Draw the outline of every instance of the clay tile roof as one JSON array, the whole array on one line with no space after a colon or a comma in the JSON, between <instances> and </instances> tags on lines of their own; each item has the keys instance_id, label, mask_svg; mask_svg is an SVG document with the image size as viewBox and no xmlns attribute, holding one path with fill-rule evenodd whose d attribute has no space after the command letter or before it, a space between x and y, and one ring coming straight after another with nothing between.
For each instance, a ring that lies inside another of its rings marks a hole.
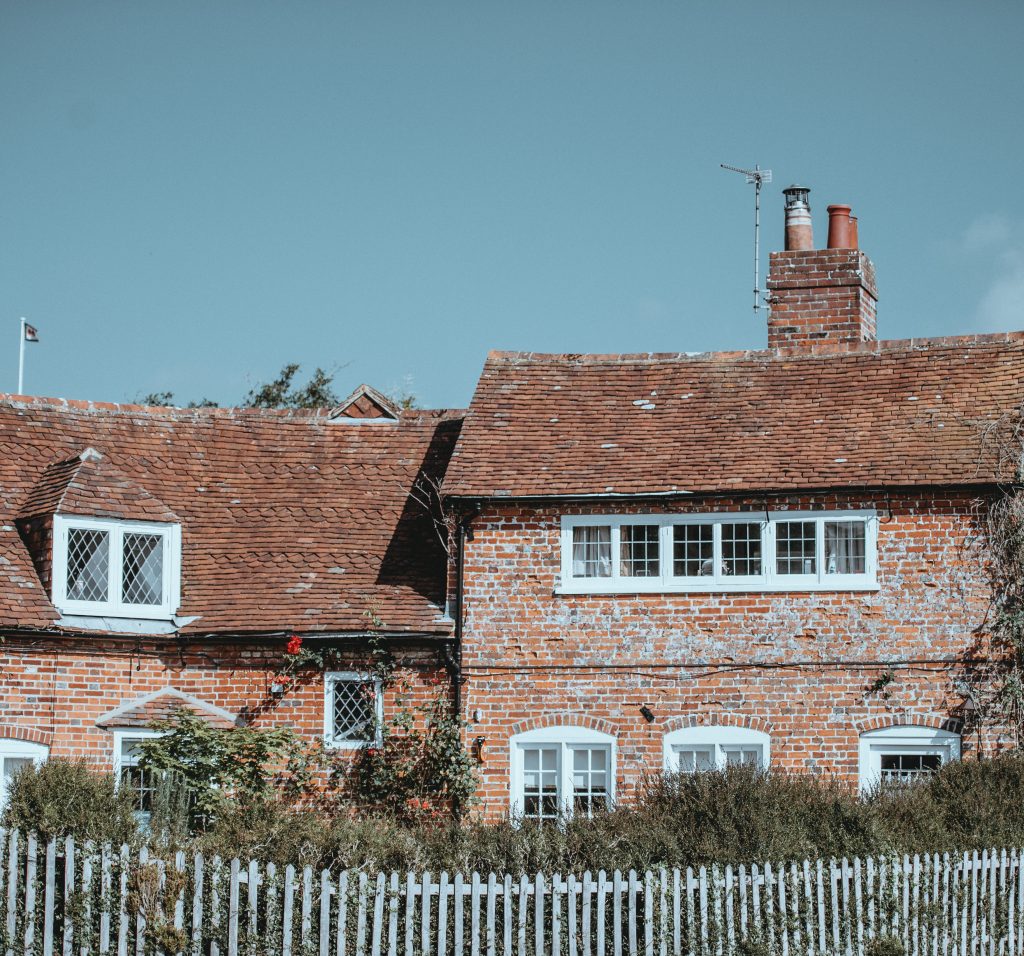
<instances>
[{"instance_id":1,"label":"clay tile roof","mask_svg":"<svg viewBox=\"0 0 1024 956\"><path fill-rule=\"evenodd\" d=\"M470 497L630 495L991 482L996 476L982 454L979 424L1020 408L1024 395L1024 332L995 335L883 342L786 352L618 355L549 355L495 352L488 357L444 483L447 495Z\"/></svg>"},{"instance_id":2,"label":"clay tile roof","mask_svg":"<svg viewBox=\"0 0 1024 956\"><path fill-rule=\"evenodd\" d=\"M207 702L182 692L172 687L168 687L123 703L97 719L96 726L103 728L128 727L150 727L154 722L170 720L179 710L186 710L203 718L213 726L225 729L235 726L240 722L238 716Z\"/></svg>"},{"instance_id":3,"label":"clay tile roof","mask_svg":"<svg viewBox=\"0 0 1024 956\"><path fill-rule=\"evenodd\" d=\"M446 558L431 517L412 491L417 481L441 480L461 424L462 412L406 410L387 427L351 427L331 421L328 412L233 409L175 409L0 396L0 626L52 626L56 617L14 524L15 518L52 507L69 513L118 514L179 522L182 528L182 603L183 633L324 632L366 631L375 625L387 631L448 634L453 623L445 616ZM82 456L91 447L102 457Z\"/></svg>"},{"instance_id":4,"label":"clay tile roof","mask_svg":"<svg viewBox=\"0 0 1024 956\"><path fill-rule=\"evenodd\" d=\"M17 515L20 519L45 515L62 514L172 523L178 523L179 517L133 478L123 473L94 449L88 448L79 455L53 464L47 468Z\"/></svg>"},{"instance_id":5,"label":"clay tile roof","mask_svg":"<svg viewBox=\"0 0 1024 956\"><path fill-rule=\"evenodd\" d=\"M350 423L357 422L375 422L379 423L397 421L401 414L401 409L396 403L382 393L367 384L361 384L329 413L331 420Z\"/></svg>"}]
</instances>

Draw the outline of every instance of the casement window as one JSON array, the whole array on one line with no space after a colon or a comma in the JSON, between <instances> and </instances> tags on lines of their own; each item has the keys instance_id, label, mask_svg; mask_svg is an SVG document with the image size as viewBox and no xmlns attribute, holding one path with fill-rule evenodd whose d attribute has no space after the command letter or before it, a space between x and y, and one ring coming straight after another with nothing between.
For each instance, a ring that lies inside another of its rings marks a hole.
<instances>
[{"instance_id":1,"label":"casement window","mask_svg":"<svg viewBox=\"0 0 1024 956\"><path fill-rule=\"evenodd\" d=\"M732 766L749 766L765 770L770 764L770 736L762 732L745 728L715 725L679 729L666 734L663 741L664 770L670 773L690 773L712 770L720 770Z\"/></svg>"},{"instance_id":2,"label":"casement window","mask_svg":"<svg viewBox=\"0 0 1024 956\"><path fill-rule=\"evenodd\" d=\"M884 728L860 734L859 771L861 790L869 791L879 786L904 785L927 776L948 762L960 759L961 745L960 735L954 732L927 727L903 725Z\"/></svg>"},{"instance_id":3,"label":"casement window","mask_svg":"<svg viewBox=\"0 0 1024 956\"><path fill-rule=\"evenodd\" d=\"M327 746L338 748L355 748L380 743L383 717L383 698L381 681L367 674L352 672L333 672L325 674L324 727L324 739Z\"/></svg>"},{"instance_id":4,"label":"casement window","mask_svg":"<svg viewBox=\"0 0 1024 956\"><path fill-rule=\"evenodd\" d=\"M6 806L11 782L16 772L29 765L34 765L38 766L44 762L48 755L48 748L43 745L14 739L0 739L0 810Z\"/></svg>"},{"instance_id":5,"label":"casement window","mask_svg":"<svg viewBox=\"0 0 1024 956\"><path fill-rule=\"evenodd\" d=\"M513 819L556 822L575 815L591 816L612 806L614 795L614 739L609 735L584 728L566 726L530 731L512 737L510 758L511 776L511 815Z\"/></svg>"},{"instance_id":6,"label":"casement window","mask_svg":"<svg viewBox=\"0 0 1024 956\"><path fill-rule=\"evenodd\" d=\"M162 732L155 730L133 729L129 731L114 731L114 771L116 784L119 789L127 789L132 793L133 806L136 816L143 824L148 823L152 813L157 783L157 775L152 771L143 769L140 765L142 753L139 745L145 740L160 736Z\"/></svg>"},{"instance_id":7,"label":"casement window","mask_svg":"<svg viewBox=\"0 0 1024 956\"><path fill-rule=\"evenodd\" d=\"M168 619L176 612L179 602L180 580L180 529L179 525L86 518L57 515L54 520L53 569L53 603L63 614L153 619Z\"/></svg>"},{"instance_id":8,"label":"casement window","mask_svg":"<svg viewBox=\"0 0 1024 956\"><path fill-rule=\"evenodd\" d=\"M876 571L877 518L874 511L837 512L737 512L693 515L567 516L562 519L561 544L561 573L555 589L560 593L596 593L877 590Z\"/></svg>"}]
</instances>

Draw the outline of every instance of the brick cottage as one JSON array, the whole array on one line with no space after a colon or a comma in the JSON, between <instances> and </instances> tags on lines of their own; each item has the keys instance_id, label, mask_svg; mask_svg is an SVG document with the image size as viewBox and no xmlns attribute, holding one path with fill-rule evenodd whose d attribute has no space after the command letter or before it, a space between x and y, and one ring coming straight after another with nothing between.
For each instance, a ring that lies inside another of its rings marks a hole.
<instances>
[{"instance_id":1,"label":"brick cottage","mask_svg":"<svg viewBox=\"0 0 1024 956\"><path fill-rule=\"evenodd\" d=\"M413 687L426 698L440 678L469 722L466 743L479 759L485 813L546 817L596 810L628 795L644 775L664 769L690 772L739 762L838 775L854 786L921 776L948 760L991 754L1005 742L998 729L964 728L991 595L976 517L1001 478L980 452L979 423L1018 409L1024 396L1024 333L902 341L877 341L875 268L858 247L849 207L831 207L828 249L814 249L806 189L786 190L786 250L771 255L767 351L622 355L491 354L467 412L399 410L365 386L337 409L316 413L138 408L10 397L0 407L3 524L0 528L0 606L4 772L47 755L87 755L133 782L134 746L153 718L183 706L215 723L289 724L338 748L364 745L396 704L386 693L366 699L371 633L390 644ZM275 684L286 641L292 634L341 651L346 664L289 689ZM447 555L425 500L438 491L454 520Z\"/></svg>"}]
</instances>

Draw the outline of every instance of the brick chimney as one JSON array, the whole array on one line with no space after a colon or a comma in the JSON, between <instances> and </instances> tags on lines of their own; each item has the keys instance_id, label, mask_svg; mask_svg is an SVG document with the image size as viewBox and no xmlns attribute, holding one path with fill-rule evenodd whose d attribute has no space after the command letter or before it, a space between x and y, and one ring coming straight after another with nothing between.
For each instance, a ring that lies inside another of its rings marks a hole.
<instances>
[{"instance_id":1,"label":"brick chimney","mask_svg":"<svg viewBox=\"0 0 1024 956\"><path fill-rule=\"evenodd\" d=\"M850 215L850 206L829 205L828 249L814 250L807 187L792 186L785 189L786 251L771 253L768 280L770 311L768 322L768 344L771 349L807 347L817 343L855 343L875 340L877 291L874 267L869 258L857 248L857 220Z\"/></svg>"}]
</instances>

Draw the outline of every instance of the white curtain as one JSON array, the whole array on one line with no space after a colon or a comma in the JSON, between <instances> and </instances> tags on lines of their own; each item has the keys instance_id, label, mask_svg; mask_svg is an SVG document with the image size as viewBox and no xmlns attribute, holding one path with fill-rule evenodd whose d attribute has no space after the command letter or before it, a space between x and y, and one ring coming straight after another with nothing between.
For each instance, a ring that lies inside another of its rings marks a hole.
<instances>
[{"instance_id":1,"label":"white curtain","mask_svg":"<svg viewBox=\"0 0 1024 956\"><path fill-rule=\"evenodd\" d=\"M572 574L576 577L606 577L611 575L611 529L607 526L585 526L573 528Z\"/></svg>"},{"instance_id":2,"label":"white curtain","mask_svg":"<svg viewBox=\"0 0 1024 956\"><path fill-rule=\"evenodd\" d=\"M825 541L826 574L863 574L865 570L865 526L863 522L826 522L824 527Z\"/></svg>"}]
</instances>

